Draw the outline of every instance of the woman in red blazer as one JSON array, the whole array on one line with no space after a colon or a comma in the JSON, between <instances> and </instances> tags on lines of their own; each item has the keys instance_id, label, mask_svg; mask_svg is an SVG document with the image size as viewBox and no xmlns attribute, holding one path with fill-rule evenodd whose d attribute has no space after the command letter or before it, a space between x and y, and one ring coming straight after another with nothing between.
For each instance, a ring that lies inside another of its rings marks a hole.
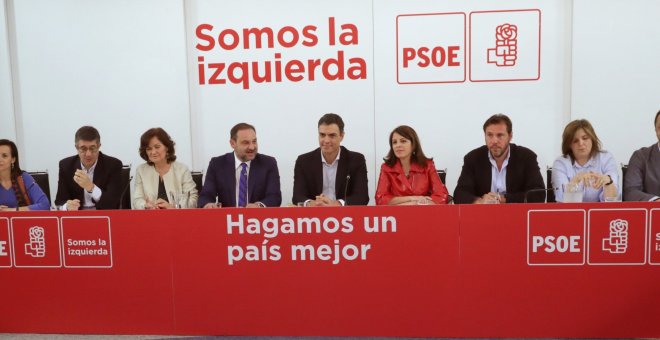
<instances>
[{"instance_id":1,"label":"woman in red blazer","mask_svg":"<svg viewBox=\"0 0 660 340\"><path fill-rule=\"evenodd\" d=\"M403 125L394 129L390 135L390 149L382 165L375 199L377 205L405 205L428 204L447 204L448 192L438 175L433 160L425 156L422 150L419 139L415 131L411 127Z\"/></svg>"}]
</instances>

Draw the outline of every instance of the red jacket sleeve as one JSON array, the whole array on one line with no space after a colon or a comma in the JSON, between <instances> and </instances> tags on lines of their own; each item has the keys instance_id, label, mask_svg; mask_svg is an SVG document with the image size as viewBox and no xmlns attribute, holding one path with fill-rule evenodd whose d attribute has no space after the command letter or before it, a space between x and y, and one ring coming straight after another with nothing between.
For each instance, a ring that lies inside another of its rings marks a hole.
<instances>
[{"instance_id":1,"label":"red jacket sleeve","mask_svg":"<svg viewBox=\"0 0 660 340\"><path fill-rule=\"evenodd\" d=\"M448 191L445 185L441 181L438 174L433 161L429 161L427 165L427 175L429 179L431 186L430 190L431 192L431 199L437 204L447 204L448 198Z\"/></svg>"},{"instance_id":2,"label":"red jacket sleeve","mask_svg":"<svg viewBox=\"0 0 660 340\"><path fill-rule=\"evenodd\" d=\"M376 205L387 205L394 196L392 193L390 179L388 175L387 171L384 171L385 163L381 167L377 188L375 196Z\"/></svg>"}]
</instances>

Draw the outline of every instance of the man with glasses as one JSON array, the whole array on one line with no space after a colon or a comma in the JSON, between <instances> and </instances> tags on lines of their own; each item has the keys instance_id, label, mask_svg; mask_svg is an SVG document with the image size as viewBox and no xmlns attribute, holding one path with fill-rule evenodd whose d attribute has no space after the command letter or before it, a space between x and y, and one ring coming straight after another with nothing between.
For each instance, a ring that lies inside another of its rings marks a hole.
<instances>
[{"instance_id":1,"label":"man with glasses","mask_svg":"<svg viewBox=\"0 0 660 340\"><path fill-rule=\"evenodd\" d=\"M89 126L83 126L75 133L75 144L78 154L64 159L59 162L59 172L58 187L55 202L56 206L62 210L97 209L118 209L121 191L121 178L122 162L115 158L103 154L99 150L101 146L99 133L96 128Z\"/></svg>"}]
</instances>

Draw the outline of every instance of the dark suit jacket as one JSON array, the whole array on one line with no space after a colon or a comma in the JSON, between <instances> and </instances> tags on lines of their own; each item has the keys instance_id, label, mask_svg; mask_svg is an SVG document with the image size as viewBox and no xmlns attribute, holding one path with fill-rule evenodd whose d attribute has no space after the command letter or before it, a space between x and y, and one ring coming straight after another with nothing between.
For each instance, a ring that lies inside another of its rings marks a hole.
<instances>
[{"instance_id":1,"label":"dark suit jacket","mask_svg":"<svg viewBox=\"0 0 660 340\"><path fill-rule=\"evenodd\" d=\"M546 189L538 164L536 154L529 149L510 143L510 156L507 168L506 179L506 187L507 191L505 197L507 203L522 203L526 192L533 189ZM492 173L491 164L488 157L488 149L485 145L468 153L464 158L464 164L454 194L454 203L472 203L478 198L491 191ZM527 202L545 202L545 191L529 193Z\"/></svg>"},{"instance_id":2,"label":"dark suit jacket","mask_svg":"<svg viewBox=\"0 0 660 340\"><path fill-rule=\"evenodd\" d=\"M658 150L658 142L650 146L642 148L634 152L630 159L625 177L624 175L623 193L625 201L647 201L655 197L660 196L660 150Z\"/></svg>"},{"instance_id":3,"label":"dark suit jacket","mask_svg":"<svg viewBox=\"0 0 660 340\"><path fill-rule=\"evenodd\" d=\"M122 162L116 158L99 153L97 164L94 173L93 183L102 191L101 199L95 203L96 209L118 209L122 189L121 186L121 178ZM59 162L59 177L55 205L61 205L65 204L67 200L79 199L82 207L84 203L84 189L77 184L73 179L76 170L81 169L81 164L79 156L75 155L64 159Z\"/></svg>"},{"instance_id":4,"label":"dark suit jacket","mask_svg":"<svg viewBox=\"0 0 660 340\"><path fill-rule=\"evenodd\" d=\"M350 151L341 145L341 152L336 175L335 186L336 199L344 199L346 205L367 205L369 201L367 171L365 157L360 153ZM323 164L321 158L321 151L319 147L316 150L300 155L295 162L294 176L293 203L295 204L311 199L315 199L317 195L321 194L323 189Z\"/></svg>"},{"instance_id":5,"label":"dark suit jacket","mask_svg":"<svg viewBox=\"0 0 660 340\"><path fill-rule=\"evenodd\" d=\"M231 152L224 155L212 158L209 164L200 196L198 206L201 207L208 203L214 203L217 196L223 207L236 207L236 169L234 152ZM275 158L262 154L257 154L250 164L248 179L248 197L249 203L261 202L268 207L277 207L281 205L280 176Z\"/></svg>"}]
</instances>

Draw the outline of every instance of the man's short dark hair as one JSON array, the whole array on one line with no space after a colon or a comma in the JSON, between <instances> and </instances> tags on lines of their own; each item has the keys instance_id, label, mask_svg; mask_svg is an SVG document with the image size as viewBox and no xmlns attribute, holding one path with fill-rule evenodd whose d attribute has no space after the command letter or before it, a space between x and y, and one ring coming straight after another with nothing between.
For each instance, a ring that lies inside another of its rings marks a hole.
<instances>
[{"instance_id":1,"label":"man's short dark hair","mask_svg":"<svg viewBox=\"0 0 660 340\"><path fill-rule=\"evenodd\" d=\"M483 131L485 132L487 127L491 125L506 123L508 135L512 133L512 122L509 117L503 114L495 114L493 115L487 119L483 126Z\"/></svg>"},{"instance_id":2,"label":"man's short dark hair","mask_svg":"<svg viewBox=\"0 0 660 340\"><path fill-rule=\"evenodd\" d=\"M338 126L340 134L344 134L344 123L341 117L338 115L334 113L325 113L320 119L318 123L317 127L320 127L322 125L328 125L335 124Z\"/></svg>"},{"instance_id":3,"label":"man's short dark hair","mask_svg":"<svg viewBox=\"0 0 660 340\"><path fill-rule=\"evenodd\" d=\"M96 141L100 144L100 135L97 129L91 126L84 126L80 128L76 131L75 137L75 141L76 145L79 140L88 141Z\"/></svg>"},{"instance_id":4,"label":"man's short dark hair","mask_svg":"<svg viewBox=\"0 0 660 340\"><path fill-rule=\"evenodd\" d=\"M654 121L654 125L657 125L658 118L660 115L660 110L659 110L656 115Z\"/></svg>"},{"instance_id":5,"label":"man's short dark hair","mask_svg":"<svg viewBox=\"0 0 660 340\"><path fill-rule=\"evenodd\" d=\"M235 141L237 141L237 135L238 131L243 130L250 129L254 131L256 134L256 131L255 127L247 123L239 123L232 127L230 131L230 138Z\"/></svg>"}]
</instances>

